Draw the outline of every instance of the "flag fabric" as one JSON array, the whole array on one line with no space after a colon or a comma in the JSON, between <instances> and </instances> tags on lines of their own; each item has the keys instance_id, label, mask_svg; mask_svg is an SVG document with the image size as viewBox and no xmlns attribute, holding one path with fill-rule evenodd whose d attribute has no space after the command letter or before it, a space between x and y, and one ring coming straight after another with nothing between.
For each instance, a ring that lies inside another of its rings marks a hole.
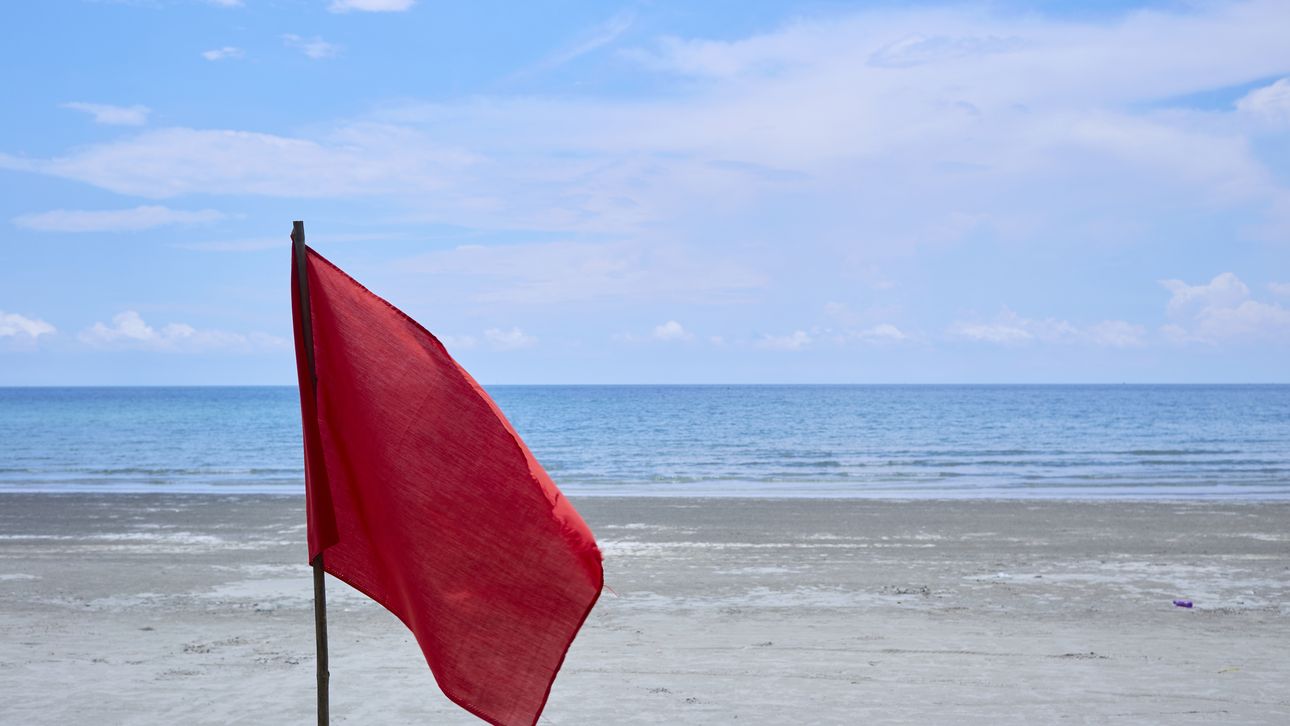
<instances>
[{"instance_id":1,"label":"flag fabric","mask_svg":"<svg viewBox=\"0 0 1290 726\"><path fill-rule=\"evenodd\" d=\"M305 450L309 558L323 554L324 570L385 606L412 631L442 692L450 699L487 722L503 726L536 724L569 647L604 586L601 556L589 528L551 480L489 396L426 329L310 249L305 248L309 318L303 320L298 276L293 274L293 307ZM309 369L304 323L312 327L313 376Z\"/></svg>"}]
</instances>

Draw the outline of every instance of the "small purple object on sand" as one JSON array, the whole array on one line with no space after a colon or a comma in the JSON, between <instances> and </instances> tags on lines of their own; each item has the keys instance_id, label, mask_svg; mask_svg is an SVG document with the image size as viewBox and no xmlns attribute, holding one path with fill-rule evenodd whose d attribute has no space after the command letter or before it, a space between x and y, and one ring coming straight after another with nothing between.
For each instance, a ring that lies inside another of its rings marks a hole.
<instances>
[{"instance_id":1,"label":"small purple object on sand","mask_svg":"<svg viewBox=\"0 0 1290 726\"><path fill-rule=\"evenodd\" d=\"M1189 600L1183 600L1177 599L1173 600L1173 604L1178 607L1187 608L1193 608L1193 602Z\"/></svg>"}]
</instances>

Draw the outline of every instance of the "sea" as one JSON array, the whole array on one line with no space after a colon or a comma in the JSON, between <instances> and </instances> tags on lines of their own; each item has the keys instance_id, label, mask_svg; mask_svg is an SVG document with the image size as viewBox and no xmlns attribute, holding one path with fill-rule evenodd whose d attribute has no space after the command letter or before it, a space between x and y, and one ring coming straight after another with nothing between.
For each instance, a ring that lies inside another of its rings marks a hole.
<instances>
[{"instance_id":1,"label":"sea","mask_svg":"<svg viewBox=\"0 0 1290 726\"><path fill-rule=\"evenodd\" d=\"M1290 500L1290 385L574 385L570 386L491 386L487 389L555 481L570 495L813 497L916 499L936 498ZM0 388L0 492L145 492L301 494L303 473L299 402L295 387Z\"/></svg>"}]
</instances>

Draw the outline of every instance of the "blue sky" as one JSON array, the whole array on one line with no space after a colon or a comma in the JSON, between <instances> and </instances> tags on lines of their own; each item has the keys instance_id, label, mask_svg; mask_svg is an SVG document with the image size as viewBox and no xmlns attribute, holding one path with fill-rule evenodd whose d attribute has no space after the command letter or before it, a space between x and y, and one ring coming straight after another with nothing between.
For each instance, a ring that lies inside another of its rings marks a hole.
<instances>
[{"instance_id":1,"label":"blue sky","mask_svg":"<svg viewBox=\"0 0 1290 726\"><path fill-rule=\"evenodd\" d=\"M0 75L9 97L0 125L0 385L292 383L288 236L292 219L305 219L310 245L429 327L483 383L734 382L1288 382L1290 365L1290 4L1284 2L904 3L776 2L454 3L402 0L155 0L79 2L7 3L0 12Z\"/></svg>"}]
</instances>

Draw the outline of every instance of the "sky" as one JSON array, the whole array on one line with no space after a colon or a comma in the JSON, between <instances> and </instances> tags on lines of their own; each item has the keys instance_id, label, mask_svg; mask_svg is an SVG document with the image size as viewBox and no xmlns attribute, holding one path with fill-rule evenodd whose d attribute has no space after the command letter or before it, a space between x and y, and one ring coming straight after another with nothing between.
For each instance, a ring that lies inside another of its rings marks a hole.
<instances>
[{"instance_id":1,"label":"sky","mask_svg":"<svg viewBox=\"0 0 1290 726\"><path fill-rule=\"evenodd\" d=\"M431 0L49 0L0 7L0 75L7 97L0 119L0 385L294 384L290 294L290 222L303 219L310 246L428 327L482 383L951 383L1290 382L1290 2L1220 2L443 2Z\"/></svg>"}]
</instances>

